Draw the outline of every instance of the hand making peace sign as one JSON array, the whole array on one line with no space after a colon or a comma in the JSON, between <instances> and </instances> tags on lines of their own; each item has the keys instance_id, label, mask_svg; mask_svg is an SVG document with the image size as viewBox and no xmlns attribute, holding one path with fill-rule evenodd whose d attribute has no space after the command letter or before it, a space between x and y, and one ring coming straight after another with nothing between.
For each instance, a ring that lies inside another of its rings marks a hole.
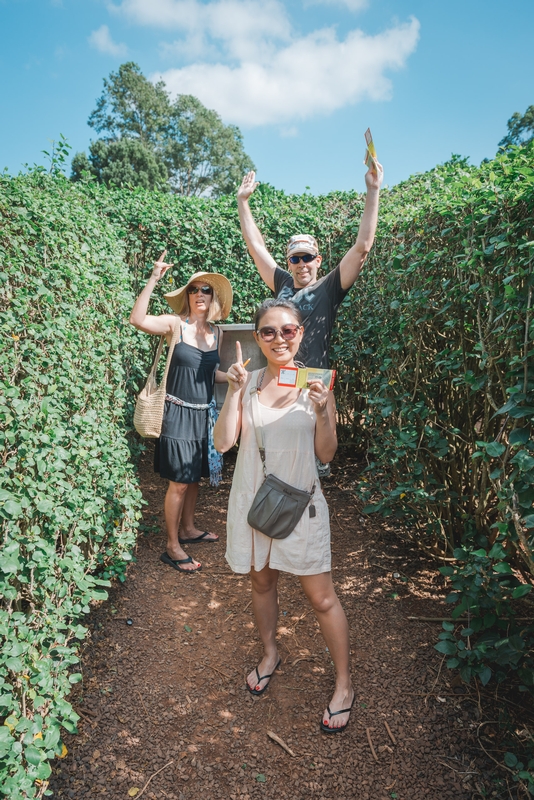
<instances>
[{"instance_id":1,"label":"hand making peace sign","mask_svg":"<svg viewBox=\"0 0 534 800\"><path fill-rule=\"evenodd\" d=\"M234 393L240 390L245 384L248 375L242 360L242 352L240 342L236 341L236 362L230 366L227 372L227 376L230 392Z\"/></svg>"}]
</instances>

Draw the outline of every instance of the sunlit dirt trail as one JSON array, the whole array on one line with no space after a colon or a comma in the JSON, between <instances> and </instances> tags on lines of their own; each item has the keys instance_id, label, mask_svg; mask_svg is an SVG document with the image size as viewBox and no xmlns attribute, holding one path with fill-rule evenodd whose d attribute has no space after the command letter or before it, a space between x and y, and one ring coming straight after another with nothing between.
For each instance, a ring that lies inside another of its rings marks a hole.
<instances>
[{"instance_id":1,"label":"sunlit dirt trail","mask_svg":"<svg viewBox=\"0 0 534 800\"><path fill-rule=\"evenodd\" d=\"M93 612L82 664L84 679L72 701L80 716L79 735L65 737L69 755L55 762L51 786L57 798L107 797L118 798L138 797L177 800L313 798L372 800L433 798L461 800L474 796L480 775L472 742L478 710L469 693L450 684L450 676L433 646L440 627L407 620L408 616L444 616L448 612L436 574L383 523L363 519L348 488L356 465L341 457L323 488L331 510L334 579L351 628L353 678L357 697L348 730L338 735L323 735L318 726L333 689L332 664L315 620L294 576L281 575L279 637L282 664L264 695L255 699L246 691L244 677L258 660L260 648L251 611L248 577L232 575L224 560L225 512L231 476L231 456L227 458L224 484L216 490L202 486L198 506L198 524L221 535L220 543L188 548L203 564L203 571L192 576L178 573L158 561L164 546L162 507L165 485L151 470L151 455L148 451L140 467L146 505L136 562L129 570L127 582L112 589L109 600ZM288 752L267 733L276 734L293 754Z\"/></svg>"}]
</instances>

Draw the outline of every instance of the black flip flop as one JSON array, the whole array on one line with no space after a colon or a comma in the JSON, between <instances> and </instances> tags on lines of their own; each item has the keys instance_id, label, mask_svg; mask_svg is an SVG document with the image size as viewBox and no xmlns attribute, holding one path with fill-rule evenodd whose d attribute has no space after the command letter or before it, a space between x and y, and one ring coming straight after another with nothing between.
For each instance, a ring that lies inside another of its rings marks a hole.
<instances>
[{"instance_id":1,"label":"black flip flop","mask_svg":"<svg viewBox=\"0 0 534 800\"><path fill-rule=\"evenodd\" d=\"M204 531L201 535L192 539L185 539L179 538L179 543L183 545L183 544L206 543L214 543L218 541L219 537L216 539L206 539L205 537L209 536L211 532Z\"/></svg>"},{"instance_id":2,"label":"black flip flop","mask_svg":"<svg viewBox=\"0 0 534 800\"><path fill-rule=\"evenodd\" d=\"M345 725L338 727L332 728L328 726L330 725L325 725L322 718L320 726L322 731L326 733L337 733L341 732L346 729L350 721L350 716ZM335 712L331 712L329 705L327 708L330 720L333 716L349 712L351 712L355 701L355 694L353 700L350 707L345 709L340 710Z\"/></svg>"},{"instance_id":3,"label":"black flip flop","mask_svg":"<svg viewBox=\"0 0 534 800\"><path fill-rule=\"evenodd\" d=\"M170 557L165 551L160 557L160 559L162 562L171 566L178 571L189 574L192 574L196 572L201 571L202 565L199 566L192 570L185 569L180 566L181 564L192 563L193 561L192 557L190 556L184 559L179 560L175 560Z\"/></svg>"},{"instance_id":4,"label":"black flip flop","mask_svg":"<svg viewBox=\"0 0 534 800\"><path fill-rule=\"evenodd\" d=\"M281 663L281 659L279 659L277 664L271 674L260 677L258 669L256 666L257 684L258 686L263 679L270 679ZM255 696L259 696L265 692L269 685L270 681L260 690L255 689L251 689L247 680L246 686L249 692Z\"/></svg>"}]
</instances>

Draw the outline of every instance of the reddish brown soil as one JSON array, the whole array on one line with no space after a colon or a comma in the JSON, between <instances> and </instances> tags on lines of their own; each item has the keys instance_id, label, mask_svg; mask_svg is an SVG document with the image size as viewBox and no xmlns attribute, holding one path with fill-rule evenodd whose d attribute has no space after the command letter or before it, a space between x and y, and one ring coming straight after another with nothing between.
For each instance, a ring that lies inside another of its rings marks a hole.
<instances>
[{"instance_id":1,"label":"reddish brown soil","mask_svg":"<svg viewBox=\"0 0 534 800\"><path fill-rule=\"evenodd\" d=\"M426 797L453 800L491 796L487 760L476 745L480 714L475 691L456 684L433 647L441 626L407 620L409 616L448 616L441 577L385 523L363 519L348 487L356 475L356 463L339 458L324 485L332 519L333 576L350 624L356 700L349 728L340 735L324 735L318 726L333 689L332 665L316 623L295 576L281 575L279 637L283 662L265 694L255 699L245 689L245 676L260 658L260 646L251 612L249 578L232 574L224 561L225 513L231 476L231 457L227 458L226 478L220 489L200 488L197 523L220 534L220 543L189 548L204 563L201 574L180 574L158 561L164 546L162 505L166 484L152 473L150 451L141 463L141 477L147 505L135 563L129 570L127 582L112 589L109 601L93 611L83 659L84 679L73 702L80 716L79 735L65 737L69 755L56 763L50 786L57 798L141 796L158 800L320 798L331 800L421 800ZM267 730L276 733L294 753L293 757L268 737Z\"/></svg>"}]
</instances>

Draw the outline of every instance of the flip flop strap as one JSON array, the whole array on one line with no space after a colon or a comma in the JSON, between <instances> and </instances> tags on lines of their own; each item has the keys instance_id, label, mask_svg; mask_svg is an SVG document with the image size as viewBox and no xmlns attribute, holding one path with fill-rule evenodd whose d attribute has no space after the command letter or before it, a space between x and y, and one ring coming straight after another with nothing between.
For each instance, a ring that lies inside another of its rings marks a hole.
<instances>
[{"instance_id":1,"label":"flip flop strap","mask_svg":"<svg viewBox=\"0 0 534 800\"><path fill-rule=\"evenodd\" d=\"M272 677L273 673L263 676L260 677L259 672L257 667L256 666L257 681L258 685L262 680Z\"/></svg>"},{"instance_id":2,"label":"flip flop strap","mask_svg":"<svg viewBox=\"0 0 534 800\"><path fill-rule=\"evenodd\" d=\"M258 667L255 667L258 680L258 684L259 683L263 680L271 677L278 668L280 665L281 661L279 660L274 670L271 674L260 677L258 669ZM343 713L341 712L335 712L338 713Z\"/></svg>"},{"instance_id":3,"label":"flip flop strap","mask_svg":"<svg viewBox=\"0 0 534 800\"><path fill-rule=\"evenodd\" d=\"M327 710L330 717L330 718L333 716L349 712L351 712L352 708L352 706L349 708L343 709L335 712L331 712L330 708L328 705Z\"/></svg>"},{"instance_id":4,"label":"flip flop strap","mask_svg":"<svg viewBox=\"0 0 534 800\"><path fill-rule=\"evenodd\" d=\"M191 556L190 556L185 559L177 560L170 559L174 561L174 563L179 564L192 563L193 560Z\"/></svg>"}]
</instances>

